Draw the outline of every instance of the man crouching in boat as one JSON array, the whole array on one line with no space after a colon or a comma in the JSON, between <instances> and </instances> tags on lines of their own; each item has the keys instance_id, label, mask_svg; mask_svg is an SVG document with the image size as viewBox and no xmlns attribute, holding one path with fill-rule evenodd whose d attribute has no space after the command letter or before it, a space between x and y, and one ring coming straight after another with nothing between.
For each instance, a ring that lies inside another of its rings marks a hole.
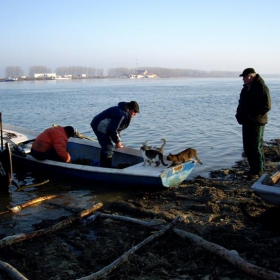
<instances>
[{"instance_id":1,"label":"man crouching in boat","mask_svg":"<svg viewBox=\"0 0 280 280\"><path fill-rule=\"evenodd\" d=\"M57 127L52 127L47 129L40 134L38 136L35 141L32 145L31 151L31 155L35 158L39 160L49 159L52 160L66 162L68 163L71 162L71 157L67 150L68 139L74 136L75 132L73 126L67 126L63 127L59 126L55 126Z\"/></svg>"},{"instance_id":2,"label":"man crouching in boat","mask_svg":"<svg viewBox=\"0 0 280 280\"><path fill-rule=\"evenodd\" d=\"M96 135L98 140L101 147L100 160L100 167L106 167L110 168L112 164L112 160L114 147L117 148L123 148L120 136L120 132L128 127L132 118L139 112L139 104L135 101L130 102L119 102L118 106L110 107L94 117L91 123L91 127Z\"/></svg>"}]
</instances>

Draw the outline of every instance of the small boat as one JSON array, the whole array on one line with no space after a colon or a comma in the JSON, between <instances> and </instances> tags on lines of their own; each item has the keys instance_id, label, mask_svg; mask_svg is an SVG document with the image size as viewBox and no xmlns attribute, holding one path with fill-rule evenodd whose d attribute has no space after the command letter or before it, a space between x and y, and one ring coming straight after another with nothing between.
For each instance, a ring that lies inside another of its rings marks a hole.
<instances>
[{"instance_id":1,"label":"small boat","mask_svg":"<svg viewBox=\"0 0 280 280\"><path fill-rule=\"evenodd\" d=\"M5 79L6 82L11 82L19 80L16 78L12 78L10 77Z\"/></svg>"},{"instance_id":2,"label":"small boat","mask_svg":"<svg viewBox=\"0 0 280 280\"><path fill-rule=\"evenodd\" d=\"M10 144L6 142L5 144L5 148L4 149L0 151L0 191L7 191L10 186L12 182L12 174L13 170L12 165L12 156L11 151L9 145Z\"/></svg>"},{"instance_id":3,"label":"small boat","mask_svg":"<svg viewBox=\"0 0 280 280\"><path fill-rule=\"evenodd\" d=\"M72 76L71 76L65 75L67 76L57 76L56 75L55 80L68 80L72 79Z\"/></svg>"},{"instance_id":4,"label":"small boat","mask_svg":"<svg viewBox=\"0 0 280 280\"><path fill-rule=\"evenodd\" d=\"M33 141L39 133L34 131L28 130L24 128L7 125L4 124L4 130L20 135L12 140L24 150L24 155L20 152L16 151L12 153L13 161L14 165L21 165L30 168L30 171L39 171L49 175L61 176L67 178L83 179L91 181L101 182L106 184L123 185L127 185L132 186L136 185L159 188L163 187L167 188L177 186L189 176L195 165L196 161L192 160L172 167L148 165L143 166L143 159L140 149L136 149L127 147L122 148L115 151L112 164L113 168L104 168L99 166L100 146L98 142L83 138L70 138L67 149L71 156L72 163L67 163L50 160L37 160L31 156L30 151ZM166 160L166 155L163 160L170 166L171 162Z\"/></svg>"},{"instance_id":5,"label":"small boat","mask_svg":"<svg viewBox=\"0 0 280 280\"><path fill-rule=\"evenodd\" d=\"M4 146L4 136L8 136L3 131L2 117L2 113L0 111L0 134L1 138L0 157L0 191L7 191L11 185L12 181L12 175L13 169L12 160L12 156L9 144L7 141Z\"/></svg>"},{"instance_id":6,"label":"small boat","mask_svg":"<svg viewBox=\"0 0 280 280\"><path fill-rule=\"evenodd\" d=\"M264 174L256 181L254 183L251 187L251 190L262 199L266 202L270 204L276 205L280 205L280 165L278 165L277 168L277 172L276 172L271 176L267 175L269 174Z\"/></svg>"}]
</instances>

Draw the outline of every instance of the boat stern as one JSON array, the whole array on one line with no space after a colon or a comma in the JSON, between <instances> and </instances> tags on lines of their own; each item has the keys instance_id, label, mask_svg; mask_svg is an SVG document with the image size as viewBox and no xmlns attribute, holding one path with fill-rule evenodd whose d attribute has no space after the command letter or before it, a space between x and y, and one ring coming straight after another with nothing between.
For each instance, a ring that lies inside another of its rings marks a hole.
<instances>
[{"instance_id":1,"label":"boat stern","mask_svg":"<svg viewBox=\"0 0 280 280\"><path fill-rule=\"evenodd\" d=\"M270 177L268 174L264 174L256 181L254 183L251 187L251 190L258 196L266 202L275 205L280 205L280 184L277 183L277 179L280 175L280 170Z\"/></svg>"},{"instance_id":2,"label":"boat stern","mask_svg":"<svg viewBox=\"0 0 280 280\"><path fill-rule=\"evenodd\" d=\"M191 161L177 165L176 166L167 168L160 176L161 176L162 184L165 187L176 187L188 177L192 171L195 165L195 161Z\"/></svg>"}]
</instances>

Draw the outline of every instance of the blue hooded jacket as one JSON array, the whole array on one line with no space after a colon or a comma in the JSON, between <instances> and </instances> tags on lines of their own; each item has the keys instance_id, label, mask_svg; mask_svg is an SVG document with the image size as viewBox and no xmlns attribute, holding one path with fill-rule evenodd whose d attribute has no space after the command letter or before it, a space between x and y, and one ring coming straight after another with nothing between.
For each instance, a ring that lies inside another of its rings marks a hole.
<instances>
[{"instance_id":1,"label":"blue hooded jacket","mask_svg":"<svg viewBox=\"0 0 280 280\"><path fill-rule=\"evenodd\" d=\"M125 129L129 126L131 120L131 116L127 107L127 102L120 102L119 101L118 106L110 107L94 117L91 123L91 126L94 131L98 131L99 132L104 133L109 136L112 140L116 144L121 141L120 135L120 131L124 130Z\"/></svg>"}]
</instances>

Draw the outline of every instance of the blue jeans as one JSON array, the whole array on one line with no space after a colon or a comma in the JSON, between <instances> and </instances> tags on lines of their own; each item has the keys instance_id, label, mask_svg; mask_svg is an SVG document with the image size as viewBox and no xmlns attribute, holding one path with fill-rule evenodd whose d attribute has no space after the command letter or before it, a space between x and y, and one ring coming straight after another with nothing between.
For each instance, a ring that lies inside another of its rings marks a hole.
<instances>
[{"instance_id":1,"label":"blue jeans","mask_svg":"<svg viewBox=\"0 0 280 280\"><path fill-rule=\"evenodd\" d=\"M102 133L98 131L94 130L94 132L96 135L98 140L101 147L101 155L105 156L107 158L111 158L113 156L114 152L114 145L110 137L104 133Z\"/></svg>"}]
</instances>

